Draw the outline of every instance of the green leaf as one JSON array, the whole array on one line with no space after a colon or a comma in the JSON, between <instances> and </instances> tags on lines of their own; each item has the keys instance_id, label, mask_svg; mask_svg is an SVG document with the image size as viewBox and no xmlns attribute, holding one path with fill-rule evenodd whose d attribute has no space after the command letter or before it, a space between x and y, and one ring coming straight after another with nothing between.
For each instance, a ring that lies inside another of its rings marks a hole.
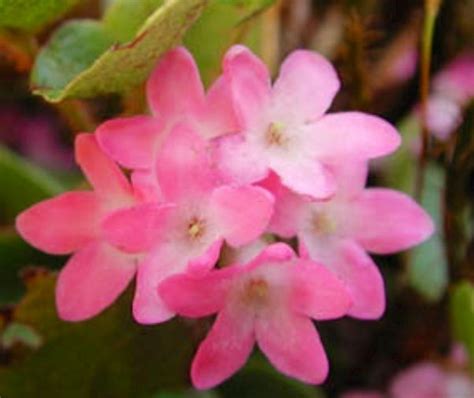
<instances>
[{"instance_id":1,"label":"green leaf","mask_svg":"<svg viewBox=\"0 0 474 398\"><path fill-rule=\"evenodd\" d=\"M131 291L127 293L112 307L99 316L89 321L77 323L66 323L57 318L54 303L55 277L44 276L30 282L29 291L14 313L14 321L27 325L35 330L43 340L43 345L24 359L16 362L8 368L0 369L0 390L3 396L10 398L17 398L42 396L52 398L115 397L150 397L158 391L182 389L188 386L188 368L193 350L190 330L177 320L162 325L148 326L138 325L131 317Z\"/></svg>"},{"instance_id":2,"label":"green leaf","mask_svg":"<svg viewBox=\"0 0 474 398\"><path fill-rule=\"evenodd\" d=\"M91 97L101 94L122 92L144 81L152 70L159 56L178 43L187 29L198 18L208 0L169 0L155 11L144 23L130 42L109 46L101 56L99 50L103 50L111 39L110 26L114 25L113 18L109 16L108 28L88 27L81 32L86 38L92 37L94 45L84 40L81 35L78 39L74 30L67 30L65 35L64 27L55 33L48 44L41 52L34 66L31 81L34 93L41 95L49 101L54 102L73 97ZM79 65L71 66L73 72L65 69L62 63L71 58ZM84 59L78 59L78 53L82 51ZM76 48L83 47L81 51Z\"/></svg>"},{"instance_id":3,"label":"green leaf","mask_svg":"<svg viewBox=\"0 0 474 398\"><path fill-rule=\"evenodd\" d=\"M465 345L469 355L471 367L474 371L474 284L467 281L464 281L456 286L452 293L451 300L451 315L453 332L456 339Z\"/></svg>"},{"instance_id":4,"label":"green leaf","mask_svg":"<svg viewBox=\"0 0 474 398\"><path fill-rule=\"evenodd\" d=\"M237 42L246 44L258 53L259 39L257 19L253 17L272 4L275 0L211 0L209 5L198 20L185 36L184 43L192 52L200 69L203 80L207 86L217 75L220 71L221 59L228 47Z\"/></svg>"},{"instance_id":5,"label":"green leaf","mask_svg":"<svg viewBox=\"0 0 474 398\"><path fill-rule=\"evenodd\" d=\"M69 10L79 2L79 0L0 0L0 26L15 28L31 31L35 31L52 22L60 18Z\"/></svg>"},{"instance_id":6,"label":"green leaf","mask_svg":"<svg viewBox=\"0 0 474 398\"><path fill-rule=\"evenodd\" d=\"M19 212L31 205L41 200L57 194L65 190L61 183L41 169L28 162L5 147L0 145L0 184L2 192L0 196L0 219L6 222L12 221Z\"/></svg>"},{"instance_id":7,"label":"green leaf","mask_svg":"<svg viewBox=\"0 0 474 398\"><path fill-rule=\"evenodd\" d=\"M425 173L425 186L421 200L421 204L425 210L427 210L435 222L436 230L433 236L427 241L416 247L410 251L407 259L408 265L408 272L410 284L427 299L431 301L437 301L441 298L445 291L448 283L448 266L444 248L443 235L443 221L441 217L442 211L442 204L445 176L444 170L440 167L433 164L428 164Z\"/></svg>"},{"instance_id":8,"label":"green leaf","mask_svg":"<svg viewBox=\"0 0 474 398\"><path fill-rule=\"evenodd\" d=\"M110 34L112 36L121 43L131 40L140 27L153 12L159 7L163 5L164 0L143 0L139 1L133 0L115 0L106 11L103 20L104 27Z\"/></svg>"}]
</instances>

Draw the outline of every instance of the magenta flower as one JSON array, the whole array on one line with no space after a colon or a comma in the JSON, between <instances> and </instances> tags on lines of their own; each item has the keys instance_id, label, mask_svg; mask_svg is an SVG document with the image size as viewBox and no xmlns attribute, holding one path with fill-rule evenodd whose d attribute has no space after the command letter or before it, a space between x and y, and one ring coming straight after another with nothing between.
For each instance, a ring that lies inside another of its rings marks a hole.
<instances>
[{"instance_id":1,"label":"magenta flower","mask_svg":"<svg viewBox=\"0 0 474 398\"><path fill-rule=\"evenodd\" d=\"M139 268L137 279L137 289L133 307L135 319L142 323L152 323L163 322L174 315L157 294L157 286L166 277L186 270L201 271L211 269L218 259L223 241L233 246L240 246L249 243L262 234L267 226L273 211L273 196L261 187L247 186L222 185L208 157L206 140L196 133L188 126L181 124L175 127L163 144L162 150L158 154L156 171L164 202L143 204L114 213L104 224L109 241L121 249L131 253L150 252Z\"/></svg>"},{"instance_id":2,"label":"magenta flower","mask_svg":"<svg viewBox=\"0 0 474 398\"><path fill-rule=\"evenodd\" d=\"M194 386L201 389L211 388L228 378L244 365L251 352L255 341L270 361L280 372L308 383L322 383L328 374L328 362L318 334L310 318L321 320L338 318L345 314L350 304L350 298L340 281L325 268L307 260L297 258L292 250L285 244L279 243L267 247L257 258L245 265L238 264L201 275L186 274L176 275L165 280L159 287L159 291L168 306L181 315L196 318L218 313L217 319L208 335L199 347L191 368L191 376Z\"/></svg>"},{"instance_id":3,"label":"magenta flower","mask_svg":"<svg viewBox=\"0 0 474 398\"><path fill-rule=\"evenodd\" d=\"M276 198L275 213L270 224L269 230L283 237L297 236L303 254L326 266L344 281L353 298L353 305L349 311L350 315L358 318L371 319L381 317L385 307L385 299L383 281L378 269L366 251L378 254L387 254L406 249L423 241L433 232L433 224L428 214L407 195L389 189L373 188L364 189L367 173L366 162L335 167L331 169L337 179L338 191L330 200L314 202L297 195L284 187L274 175L262 184L272 191Z\"/></svg>"},{"instance_id":4,"label":"magenta flower","mask_svg":"<svg viewBox=\"0 0 474 398\"><path fill-rule=\"evenodd\" d=\"M19 215L16 222L17 229L24 239L37 248L50 254L65 254L74 253L60 273L56 290L56 300L59 316L63 319L73 321L83 320L95 316L111 304L126 287L135 274L136 268L137 256L124 253L108 244L103 238L102 223L108 214L122 207L129 206L136 202L131 186L117 166L101 152L93 135L81 134L76 139L76 159L94 190L86 191L68 192L36 204Z\"/></svg>"},{"instance_id":5,"label":"magenta flower","mask_svg":"<svg viewBox=\"0 0 474 398\"><path fill-rule=\"evenodd\" d=\"M97 138L103 150L122 166L133 170L132 179L135 186L140 189L145 197L155 200L159 193L154 167L159 150L170 129L178 122L188 122L202 137L211 138L237 130L237 125L226 82L222 77L216 80L206 94L195 62L191 54L182 46L170 51L161 59L147 83L147 98L153 115L113 119L102 124L97 130Z\"/></svg>"},{"instance_id":6,"label":"magenta flower","mask_svg":"<svg viewBox=\"0 0 474 398\"><path fill-rule=\"evenodd\" d=\"M329 197L336 192L335 180L327 166L329 162L348 162L368 159L388 154L396 149L400 143L399 135L391 125L378 117L356 112L334 113L325 115L340 85L335 70L327 60L314 52L301 50L295 51L284 61L278 78L272 89L268 71L264 64L244 46L233 46L224 58L224 77L228 79L231 93L240 126L240 133L225 136L215 140L219 167L224 174L242 183L252 183L265 178L271 169L279 176L283 184L298 193L321 199Z\"/></svg>"}]
</instances>

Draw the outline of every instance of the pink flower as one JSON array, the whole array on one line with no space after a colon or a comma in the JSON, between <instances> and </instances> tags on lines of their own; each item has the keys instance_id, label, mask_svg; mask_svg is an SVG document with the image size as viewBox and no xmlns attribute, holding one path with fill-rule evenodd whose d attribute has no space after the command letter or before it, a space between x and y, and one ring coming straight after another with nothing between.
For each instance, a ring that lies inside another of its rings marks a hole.
<instances>
[{"instance_id":1,"label":"pink flower","mask_svg":"<svg viewBox=\"0 0 474 398\"><path fill-rule=\"evenodd\" d=\"M331 196L336 190L335 180L327 166L329 162L349 162L382 156L394 151L400 143L399 135L391 125L378 117L356 112L334 113L325 115L340 85L335 70L327 60L314 52L301 50L295 51L284 61L278 78L272 88L268 71L264 64L244 46L234 46L227 53L224 60L224 77L228 80L241 132L216 139L216 150L219 166L223 174L242 183L256 182L266 177L271 169L278 175L284 185L299 193L321 199Z\"/></svg>"},{"instance_id":2,"label":"pink flower","mask_svg":"<svg viewBox=\"0 0 474 398\"><path fill-rule=\"evenodd\" d=\"M337 178L338 191L330 200L314 202L297 195L280 184L277 177L273 175L263 183L276 197L275 213L268 230L286 238L297 236L303 254L326 266L344 281L353 298L353 307L348 311L350 315L358 318L371 319L380 317L384 311L385 303L383 280L376 266L366 251L378 254L387 254L406 249L423 241L433 232L433 223L425 211L406 195L389 189L373 188L364 189L367 173L367 163L332 166L331 170Z\"/></svg>"},{"instance_id":3,"label":"pink flower","mask_svg":"<svg viewBox=\"0 0 474 398\"><path fill-rule=\"evenodd\" d=\"M162 322L173 316L174 312L165 305L157 294L157 286L167 276L189 270L198 272L212 268L218 259L221 246L225 239L231 246L240 246L249 243L260 235L266 228L273 211L273 196L261 187L222 185L208 157L206 140L184 124L178 124L166 139L158 155L156 172L162 193L163 202L146 203L114 213L104 224L109 242L130 253L150 252L138 269L137 288L133 307L135 319L142 323L153 323Z\"/></svg>"},{"instance_id":4,"label":"pink flower","mask_svg":"<svg viewBox=\"0 0 474 398\"><path fill-rule=\"evenodd\" d=\"M238 130L226 82L222 77L217 79L206 95L193 57L184 47L178 47L168 52L159 62L147 83L147 98L153 115L113 119L102 124L97 130L97 137L103 150L121 165L133 170L132 178L133 184L142 190L143 196L154 199L159 193L154 167L159 150L170 129L178 122L188 122L202 137L210 138Z\"/></svg>"},{"instance_id":5,"label":"pink flower","mask_svg":"<svg viewBox=\"0 0 474 398\"><path fill-rule=\"evenodd\" d=\"M327 269L308 260L299 259L287 245L279 243L267 247L257 258L245 265L238 264L201 275L186 274L176 275L165 280L159 287L159 291L168 306L181 315L196 318L218 313L217 319L208 335L199 347L191 368L192 381L197 388L204 389L213 387L229 377L245 364L255 342L270 361L280 372L308 383L322 383L328 374L328 362L318 334L310 318L322 320L337 318L343 316L350 304L350 299L343 286Z\"/></svg>"},{"instance_id":6,"label":"pink flower","mask_svg":"<svg viewBox=\"0 0 474 398\"><path fill-rule=\"evenodd\" d=\"M395 398L468 398L474 396L474 381L465 374L457 371L448 371L443 369L435 363L428 362L424 362L413 366L398 374L391 385L390 392L390 397Z\"/></svg>"},{"instance_id":7,"label":"pink flower","mask_svg":"<svg viewBox=\"0 0 474 398\"><path fill-rule=\"evenodd\" d=\"M86 191L67 192L56 197L39 203L26 210L19 215L16 222L17 229L24 239L38 249L53 254L65 254L74 253L60 273L56 290L56 300L59 316L63 319L73 321L83 320L95 316L111 304L126 287L135 274L137 256L124 253L108 244L103 238L102 223L108 214L122 207L129 206L136 202L131 186L117 166L101 152L93 135L83 134L76 137L76 159L94 190Z\"/></svg>"}]
</instances>

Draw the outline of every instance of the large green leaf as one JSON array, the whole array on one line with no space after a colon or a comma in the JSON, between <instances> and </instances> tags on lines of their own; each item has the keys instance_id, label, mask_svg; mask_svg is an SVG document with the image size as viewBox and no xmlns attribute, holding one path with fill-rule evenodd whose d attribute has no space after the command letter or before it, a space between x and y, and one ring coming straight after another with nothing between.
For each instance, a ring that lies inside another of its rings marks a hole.
<instances>
[{"instance_id":1,"label":"large green leaf","mask_svg":"<svg viewBox=\"0 0 474 398\"><path fill-rule=\"evenodd\" d=\"M1 189L0 202L0 219L5 222L12 221L15 216L22 210L38 201L60 193L65 189L62 184L47 173L41 169L28 162L5 147L0 145L0 185Z\"/></svg>"},{"instance_id":2,"label":"large green leaf","mask_svg":"<svg viewBox=\"0 0 474 398\"><path fill-rule=\"evenodd\" d=\"M45 25L58 19L66 13L70 9L80 1L78 0L0 0L0 26L22 29L30 31L34 31L39 29Z\"/></svg>"},{"instance_id":3,"label":"large green leaf","mask_svg":"<svg viewBox=\"0 0 474 398\"><path fill-rule=\"evenodd\" d=\"M451 300L451 312L453 331L456 339L464 344L467 349L470 359L471 367L474 371L474 285L468 281L464 281L455 287L452 293Z\"/></svg>"},{"instance_id":4,"label":"large green leaf","mask_svg":"<svg viewBox=\"0 0 474 398\"><path fill-rule=\"evenodd\" d=\"M32 328L44 342L42 346L27 357L16 362L8 368L0 369L0 391L2 396L10 398L39 397L59 398L108 397L149 397L161 390L172 391L188 386L187 379L188 368L193 348L190 330L177 320L158 326L141 326L131 319L130 294L125 294L116 304L101 315L87 322L75 323L66 323L57 318L54 305L54 293L55 277L44 276L30 282L29 291L14 313L14 321Z\"/></svg>"},{"instance_id":5,"label":"large green leaf","mask_svg":"<svg viewBox=\"0 0 474 398\"><path fill-rule=\"evenodd\" d=\"M34 66L31 78L31 82L34 93L39 94L49 101L57 102L70 97L91 97L101 94L123 92L145 80L154 66L158 57L171 47L177 45L185 32L198 17L206 5L208 0L169 0L151 14L129 42L110 46L112 39L123 35L110 33L115 23L122 27L111 15L101 27L89 25L84 22L68 24L54 33L46 47L41 52ZM77 63L69 69L64 68L64 61L70 59ZM128 31L123 36L130 35ZM82 58L78 58L79 52Z\"/></svg>"},{"instance_id":6,"label":"large green leaf","mask_svg":"<svg viewBox=\"0 0 474 398\"><path fill-rule=\"evenodd\" d=\"M184 43L192 52L195 57L201 72L203 80L207 85L213 80L220 71L221 58L229 46L237 42L246 44L259 53L259 30L258 21L255 17L275 0L210 0L209 5L198 20L185 36Z\"/></svg>"}]
</instances>

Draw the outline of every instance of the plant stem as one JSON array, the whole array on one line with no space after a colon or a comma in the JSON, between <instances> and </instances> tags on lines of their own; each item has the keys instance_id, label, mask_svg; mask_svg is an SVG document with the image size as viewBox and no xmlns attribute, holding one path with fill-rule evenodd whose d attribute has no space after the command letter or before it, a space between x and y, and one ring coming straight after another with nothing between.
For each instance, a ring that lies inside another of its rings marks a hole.
<instances>
[{"instance_id":1,"label":"plant stem","mask_svg":"<svg viewBox=\"0 0 474 398\"><path fill-rule=\"evenodd\" d=\"M429 152L429 132L427 124L427 106L430 87L430 74L434 29L437 16L438 16L441 0L425 0L425 8L423 26L421 49L421 56L420 65L421 69L420 78L421 119L421 144L422 142L421 152L418 161L417 173L415 181L415 195L418 199L421 197L424 185L425 170Z\"/></svg>"}]
</instances>

